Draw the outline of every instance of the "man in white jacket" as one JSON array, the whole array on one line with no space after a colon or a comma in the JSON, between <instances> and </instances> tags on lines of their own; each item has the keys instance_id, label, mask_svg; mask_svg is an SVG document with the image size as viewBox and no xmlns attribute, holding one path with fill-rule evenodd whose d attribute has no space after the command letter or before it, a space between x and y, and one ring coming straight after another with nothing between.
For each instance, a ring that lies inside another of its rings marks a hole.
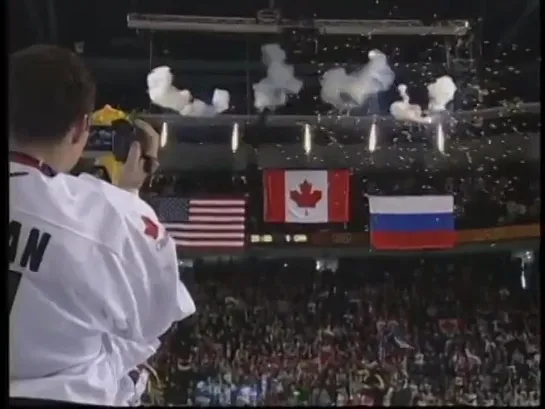
<instances>
[{"instance_id":1,"label":"man in white jacket","mask_svg":"<svg viewBox=\"0 0 545 409\"><path fill-rule=\"evenodd\" d=\"M70 51L52 45L38 45L20 51L10 56L8 101L10 155L8 276L10 404L46 400L101 405L115 405L120 381L139 361L130 354L126 345L157 346L159 338L171 325L195 312L194 302L179 277L175 245L159 222L153 209L138 197L138 191L151 170L156 170L159 135L142 120L134 123L145 132L148 139L145 147L133 142L117 187L89 175L74 177L67 173L79 161L89 135L89 119L94 107L95 84L81 59ZM123 341L116 351L109 353L104 343L104 334Z\"/></svg>"}]
</instances>

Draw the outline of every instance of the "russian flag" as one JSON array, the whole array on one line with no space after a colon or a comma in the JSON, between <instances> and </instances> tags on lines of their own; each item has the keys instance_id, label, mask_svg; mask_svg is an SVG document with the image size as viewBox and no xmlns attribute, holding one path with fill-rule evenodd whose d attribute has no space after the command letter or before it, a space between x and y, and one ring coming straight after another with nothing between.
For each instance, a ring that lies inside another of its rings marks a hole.
<instances>
[{"instance_id":1,"label":"russian flag","mask_svg":"<svg viewBox=\"0 0 545 409\"><path fill-rule=\"evenodd\" d=\"M453 196L369 196L371 237L371 243L375 249L388 250L435 249L441 249L454 247L456 239L454 224L454 201Z\"/></svg>"}]
</instances>

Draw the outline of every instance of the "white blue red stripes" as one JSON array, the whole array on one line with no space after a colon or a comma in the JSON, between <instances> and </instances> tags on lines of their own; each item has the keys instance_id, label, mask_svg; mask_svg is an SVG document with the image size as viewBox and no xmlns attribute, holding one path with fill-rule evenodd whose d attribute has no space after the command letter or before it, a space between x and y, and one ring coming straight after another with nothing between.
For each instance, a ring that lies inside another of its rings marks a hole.
<instances>
[{"instance_id":1,"label":"white blue red stripes","mask_svg":"<svg viewBox=\"0 0 545 409\"><path fill-rule=\"evenodd\" d=\"M454 247L456 238L454 220L454 204L452 196L391 196L385 197L369 196L370 212L371 242L374 248L386 250L419 249L433 249Z\"/></svg>"},{"instance_id":2,"label":"white blue red stripes","mask_svg":"<svg viewBox=\"0 0 545 409\"><path fill-rule=\"evenodd\" d=\"M242 248L245 244L245 210L246 202L245 198L229 198L207 199L168 197L157 197L150 200L150 204L155 208L160 220L165 228L178 246L187 247L212 249L217 248Z\"/></svg>"},{"instance_id":3,"label":"white blue red stripes","mask_svg":"<svg viewBox=\"0 0 545 409\"><path fill-rule=\"evenodd\" d=\"M437 213L433 214L413 214L409 215L403 214L385 214L371 215L371 229L375 231L410 232L415 232L441 230L454 230L454 218L452 213Z\"/></svg>"}]
</instances>

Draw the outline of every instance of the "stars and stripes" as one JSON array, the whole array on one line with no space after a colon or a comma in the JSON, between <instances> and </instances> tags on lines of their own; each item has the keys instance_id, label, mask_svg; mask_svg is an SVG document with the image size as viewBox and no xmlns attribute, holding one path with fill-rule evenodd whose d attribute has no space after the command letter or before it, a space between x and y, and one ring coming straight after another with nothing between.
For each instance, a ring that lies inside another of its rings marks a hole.
<instances>
[{"instance_id":1,"label":"stars and stripes","mask_svg":"<svg viewBox=\"0 0 545 409\"><path fill-rule=\"evenodd\" d=\"M150 204L154 207L163 225L178 246L198 248L243 248L245 243L245 210L246 200L243 196L236 198L223 198L211 199L168 197L155 197L149 200Z\"/></svg>"}]
</instances>

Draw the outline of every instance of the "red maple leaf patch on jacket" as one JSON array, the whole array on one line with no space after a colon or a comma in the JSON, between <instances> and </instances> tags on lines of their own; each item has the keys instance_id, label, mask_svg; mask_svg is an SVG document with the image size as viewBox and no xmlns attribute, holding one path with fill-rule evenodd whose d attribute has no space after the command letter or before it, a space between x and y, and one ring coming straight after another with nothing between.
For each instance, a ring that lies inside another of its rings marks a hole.
<instances>
[{"instance_id":1,"label":"red maple leaf patch on jacket","mask_svg":"<svg viewBox=\"0 0 545 409\"><path fill-rule=\"evenodd\" d=\"M145 226L144 233L146 235L154 239L155 240L158 238L159 234L159 226L148 217L146 216L141 216L142 220L143 221Z\"/></svg>"},{"instance_id":2,"label":"red maple leaf patch on jacket","mask_svg":"<svg viewBox=\"0 0 545 409\"><path fill-rule=\"evenodd\" d=\"M298 207L303 208L315 208L317 204L322 198L322 192L319 190L313 190L313 185L305 179L299 186L299 190L294 190L290 191L290 198L296 203Z\"/></svg>"}]
</instances>

